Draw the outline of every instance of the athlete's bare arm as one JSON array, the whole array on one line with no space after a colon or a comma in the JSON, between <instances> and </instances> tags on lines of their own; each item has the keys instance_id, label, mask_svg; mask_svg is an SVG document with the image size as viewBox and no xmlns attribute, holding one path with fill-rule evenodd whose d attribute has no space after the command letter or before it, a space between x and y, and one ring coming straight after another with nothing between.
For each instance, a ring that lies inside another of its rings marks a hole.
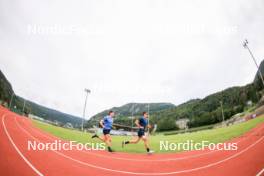
<instances>
[{"instance_id":1,"label":"athlete's bare arm","mask_svg":"<svg viewBox=\"0 0 264 176\"><path fill-rule=\"evenodd\" d=\"M101 120L100 123L101 127L104 128L103 120Z\"/></svg>"},{"instance_id":2,"label":"athlete's bare arm","mask_svg":"<svg viewBox=\"0 0 264 176\"><path fill-rule=\"evenodd\" d=\"M143 128L139 123L139 122L138 118L135 122L135 123L138 128Z\"/></svg>"}]
</instances>

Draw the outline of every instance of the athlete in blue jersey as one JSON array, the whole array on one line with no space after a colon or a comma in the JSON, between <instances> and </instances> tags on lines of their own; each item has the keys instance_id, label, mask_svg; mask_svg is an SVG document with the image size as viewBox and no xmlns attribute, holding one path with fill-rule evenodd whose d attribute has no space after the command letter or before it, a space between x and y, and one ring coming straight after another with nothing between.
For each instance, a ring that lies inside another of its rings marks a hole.
<instances>
[{"instance_id":1,"label":"athlete in blue jersey","mask_svg":"<svg viewBox=\"0 0 264 176\"><path fill-rule=\"evenodd\" d=\"M146 149L149 154L153 153L155 151L150 150L148 142L148 139L146 135L145 134L146 129L151 128L151 127L148 122L148 114L147 112L143 112L143 116L138 119L135 123L138 128L137 137L136 139L128 141L123 141L122 143L122 147L123 147L127 144L135 144L137 143L142 139L144 143Z\"/></svg>"},{"instance_id":2,"label":"athlete in blue jersey","mask_svg":"<svg viewBox=\"0 0 264 176\"><path fill-rule=\"evenodd\" d=\"M108 115L103 118L100 122L100 126L103 127L103 136L99 136L96 134L91 137L94 138L98 138L104 142L106 143L107 147L109 152L113 152L113 150L111 148L111 139L110 132L112 128L113 124L114 113L113 111L109 111Z\"/></svg>"}]
</instances>

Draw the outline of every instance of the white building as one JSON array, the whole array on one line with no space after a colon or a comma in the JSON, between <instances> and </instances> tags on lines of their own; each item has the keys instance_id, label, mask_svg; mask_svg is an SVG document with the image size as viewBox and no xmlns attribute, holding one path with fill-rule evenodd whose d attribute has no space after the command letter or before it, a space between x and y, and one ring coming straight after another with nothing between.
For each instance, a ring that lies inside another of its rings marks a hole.
<instances>
[{"instance_id":1,"label":"white building","mask_svg":"<svg viewBox=\"0 0 264 176\"><path fill-rule=\"evenodd\" d=\"M189 119L188 118L184 118L182 119L176 120L176 124L180 129L184 129L188 128L187 124L189 121Z\"/></svg>"}]
</instances>

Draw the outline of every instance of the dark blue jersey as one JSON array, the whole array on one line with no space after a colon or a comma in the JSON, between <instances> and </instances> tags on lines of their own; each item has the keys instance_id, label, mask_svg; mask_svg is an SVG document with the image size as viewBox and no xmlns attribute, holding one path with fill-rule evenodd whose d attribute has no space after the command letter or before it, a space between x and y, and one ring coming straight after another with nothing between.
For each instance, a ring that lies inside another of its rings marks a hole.
<instances>
[{"instance_id":1,"label":"dark blue jersey","mask_svg":"<svg viewBox=\"0 0 264 176\"><path fill-rule=\"evenodd\" d=\"M148 124L148 119L143 116L140 118L139 119L139 125L143 127L144 129L145 130Z\"/></svg>"}]
</instances>

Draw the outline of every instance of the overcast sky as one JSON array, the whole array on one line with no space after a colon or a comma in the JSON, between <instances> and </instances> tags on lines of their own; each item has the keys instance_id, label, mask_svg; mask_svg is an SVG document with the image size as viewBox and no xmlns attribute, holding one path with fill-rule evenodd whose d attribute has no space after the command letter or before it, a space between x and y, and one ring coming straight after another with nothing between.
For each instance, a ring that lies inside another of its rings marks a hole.
<instances>
[{"instance_id":1,"label":"overcast sky","mask_svg":"<svg viewBox=\"0 0 264 176\"><path fill-rule=\"evenodd\" d=\"M0 68L12 84L16 94L46 106L57 109L70 114L81 116L85 97L84 88L91 89L87 105L87 118L96 113L105 109L131 102L170 102L177 105L193 98L200 98L232 86L244 85L252 81L256 72L256 68L250 57L249 53L242 47L242 42L246 37L249 41L249 46L254 53L258 62L264 59L264 0L258 0L159 0L91 0L13 0L0 0Z\"/></svg>"}]
</instances>

